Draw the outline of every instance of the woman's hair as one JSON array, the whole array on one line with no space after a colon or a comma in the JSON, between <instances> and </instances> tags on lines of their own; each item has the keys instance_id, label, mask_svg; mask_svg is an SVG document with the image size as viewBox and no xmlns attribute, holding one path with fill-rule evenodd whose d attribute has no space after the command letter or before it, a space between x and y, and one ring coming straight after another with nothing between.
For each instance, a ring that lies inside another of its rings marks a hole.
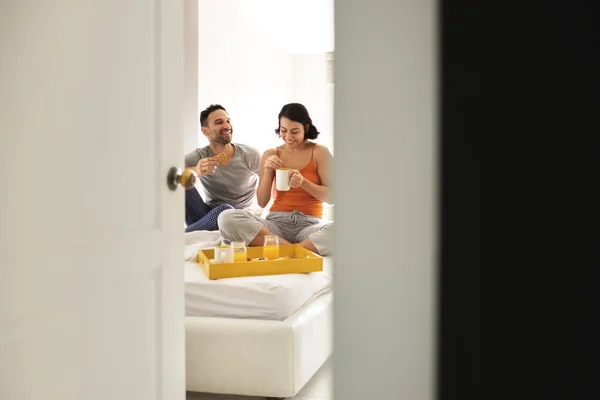
<instances>
[{"instance_id":1,"label":"woman's hair","mask_svg":"<svg viewBox=\"0 0 600 400\"><path fill-rule=\"evenodd\" d=\"M278 126L275 132L279 138L280 134L280 127L279 127L281 118L286 118L292 121L300 123L304 126L304 141L309 139L313 140L317 138L320 133L314 125L306 107L299 103L290 103L283 106L278 116Z\"/></svg>"}]
</instances>

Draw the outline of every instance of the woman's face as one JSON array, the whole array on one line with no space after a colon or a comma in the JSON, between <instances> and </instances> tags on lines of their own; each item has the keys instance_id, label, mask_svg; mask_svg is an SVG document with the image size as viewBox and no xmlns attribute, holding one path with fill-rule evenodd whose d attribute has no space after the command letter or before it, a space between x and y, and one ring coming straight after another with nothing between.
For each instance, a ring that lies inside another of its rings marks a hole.
<instances>
[{"instance_id":1,"label":"woman's face","mask_svg":"<svg viewBox=\"0 0 600 400\"><path fill-rule=\"evenodd\" d=\"M301 145L304 141L304 137L305 133L303 125L301 123L289 120L288 118L282 117L280 120L280 130L279 135L283 140L286 146L293 148Z\"/></svg>"}]
</instances>

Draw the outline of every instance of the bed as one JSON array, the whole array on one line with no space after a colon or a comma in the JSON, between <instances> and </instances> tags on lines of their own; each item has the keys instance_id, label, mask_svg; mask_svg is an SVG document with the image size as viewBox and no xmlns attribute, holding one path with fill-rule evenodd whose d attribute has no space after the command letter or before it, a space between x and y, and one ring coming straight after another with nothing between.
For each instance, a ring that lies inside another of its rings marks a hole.
<instances>
[{"instance_id":1,"label":"bed","mask_svg":"<svg viewBox=\"0 0 600 400\"><path fill-rule=\"evenodd\" d=\"M220 242L219 232L193 232L185 235L186 323L186 355L187 391L279 398L291 397L297 394L332 354L333 297L331 281L332 259L324 258L324 273L238 278L209 281L193 258L199 249L210 247Z\"/></svg>"}]
</instances>

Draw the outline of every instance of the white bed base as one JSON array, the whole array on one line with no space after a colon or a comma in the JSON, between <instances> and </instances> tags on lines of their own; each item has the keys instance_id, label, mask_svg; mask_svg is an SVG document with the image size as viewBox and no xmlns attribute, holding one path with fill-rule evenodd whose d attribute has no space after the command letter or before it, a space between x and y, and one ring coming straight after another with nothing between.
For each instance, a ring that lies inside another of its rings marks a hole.
<instances>
[{"instance_id":1,"label":"white bed base","mask_svg":"<svg viewBox=\"0 0 600 400\"><path fill-rule=\"evenodd\" d=\"M331 355L333 350L333 293L330 292L308 303L284 321L276 321L199 317L186 317L186 343L187 391L199 392L282 398L291 397L297 394Z\"/></svg>"}]
</instances>

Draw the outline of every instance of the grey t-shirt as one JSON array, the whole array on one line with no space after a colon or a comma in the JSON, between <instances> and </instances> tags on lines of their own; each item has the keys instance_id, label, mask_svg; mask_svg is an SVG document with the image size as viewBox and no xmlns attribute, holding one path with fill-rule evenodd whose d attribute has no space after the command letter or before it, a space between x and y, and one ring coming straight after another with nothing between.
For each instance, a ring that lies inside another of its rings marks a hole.
<instances>
[{"instance_id":1,"label":"grey t-shirt","mask_svg":"<svg viewBox=\"0 0 600 400\"><path fill-rule=\"evenodd\" d=\"M235 148L235 152L232 161L226 166L218 166L215 173L200 177L200 181L204 189L207 204L212 207L222 204L229 204L237 209L241 209L249 207L253 204L255 198L260 167L260 153L253 147L241 144L233 144ZM185 163L186 167L195 167L200 159L214 156L210 146L201 148L197 148L185 156Z\"/></svg>"}]
</instances>

